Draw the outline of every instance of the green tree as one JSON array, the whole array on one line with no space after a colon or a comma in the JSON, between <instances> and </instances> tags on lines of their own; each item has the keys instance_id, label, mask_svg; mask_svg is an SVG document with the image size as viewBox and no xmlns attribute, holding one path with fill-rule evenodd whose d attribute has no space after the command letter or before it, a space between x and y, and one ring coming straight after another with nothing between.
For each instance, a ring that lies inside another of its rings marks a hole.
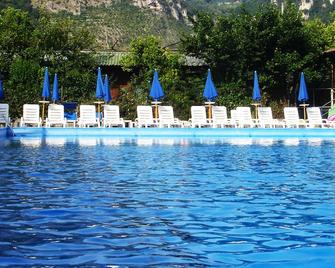
<instances>
[{"instance_id":1,"label":"green tree","mask_svg":"<svg viewBox=\"0 0 335 268\"><path fill-rule=\"evenodd\" d=\"M66 19L60 19L54 20L45 15L41 17L38 24L33 33L33 36L35 41L34 50L38 52L38 58L41 66L50 66L50 73L58 73L59 81L62 91L62 98L65 100L75 100L84 101L94 98L95 90L95 76L94 67L97 65L89 52L93 52L94 40L90 32L80 28L73 27L73 21ZM40 78L44 75L42 71ZM82 51L88 51L85 53Z\"/></svg>"},{"instance_id":2,"label":"green tree","mask_svg":"<svg viewBox=\"0 0 335 268\"><path fill-rule=\"evenodd\" d=\"M127 111L129 117L134 118L136 105L147 104L150 102L149 97L150 88L154 70L157 69L162 86L166 95L164 99L164 103L173 105L176 109L176 114L180 114L184 117L188 116L186 105L190 103L189 99L191 94L185 90L184 81L182 80L183 72L182 63L183 65L182 57L177 53L172 52L166 48L163 48L161 41L157 38L152 36L141 37L132 41L130 45L130 53L122 59L122 65L123 69L132 73L131 86L122 92L119 101L122 110Z\"/></svg>"},{"instance_id":3,"label":"green tree","mask_svg":"<svg viewBox=\"0 0 335 268\"><path fill-rule=\"evenodd\" d=\"M324 33L327 44L327 48L334 48L335 46L335 12L332 12L331 16L331 20L329 24L325 26L325 28Z\"/></svg>"},{"instance_id":4,"label":"green tree","mask_svg":"<svg viewBox=\"0 0 335 268\"><path fill-rule=\"evenodd\" d=\"M211 67L216 75L220 91L226 95L219 98L222 103L229 99L231 103L237 104L236 96L240 97L240 104L251 100L252 85L253 71L257 70L260 75L260 83L262 88L264 105L275 101L283 103L287 101L295 105L299 73L304 70L310 86L315 86L323 80L328 72L323 72L326 61L322 55L327 45L324 32L324 25L319 21L305 22L296 6L287 4L283 13L274 5L267 4L259 6L255 12L251 13L243 7L236 13L230 16L212 18L210 15L200 14L194 25L193 32L182 37L182 52L204 59ZM231 87L240 87L232 91Z\"/></svg>"},{"instance_id":5,"label":"green tree","mask_svg":"<svg viewBox=\"0 0 335 268\"><path fill-rule=\"evenodd\" d=\"M35 103L40 99L44 69L45 67L49 67L50 75L58 72L59 82L62 92L62 100L74 100L83 101L94 98L95 78L94 72L95 62L89 53L83 53L84 50L92 50L93 38L86 30L73 27L72 21L66 20L53 20L49 17L43 14L37 18L30 16L27 12L10 8L0 11L0 69L1 77L4 81L6 101L10 104L11 118L19 117L22 113L22 105L25 103Z\"/></svg>"},{"instance_id":6,"label":"green tree","mask_svg":"<svg viewBox=\"0 0 335 268\"><path fill-rule=\"evenodd\" d=\"M34 29L34 21L27 12L23 12L12 8L9 8L2 11L1 10L0 17L0 74L7 76L10 70L10 66L12 62L15 57L20 56L24 58L28 58L31 52L31 47L33 46L33 42L32 33Z\"/></svg>"}]
</instances>

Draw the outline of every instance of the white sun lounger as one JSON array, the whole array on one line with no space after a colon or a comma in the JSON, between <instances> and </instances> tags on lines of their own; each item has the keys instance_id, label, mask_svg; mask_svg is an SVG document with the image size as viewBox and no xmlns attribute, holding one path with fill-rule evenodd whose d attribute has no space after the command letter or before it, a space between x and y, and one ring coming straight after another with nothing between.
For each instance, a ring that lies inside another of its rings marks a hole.
<instances>
[{"instance_id":1,"label":"white sun lounger","mask_svg":"<svg viewBox=\"0 0 335 268\"><path fill-rule=\"evenodd\" d=\"M285 107L284 110L284 117L285 127L291 128L289 127L295 127L306 126L305 121L300 119L299 116L297 107Z\"/></svg>"},{"instance_id":2,"label":"white sun lounger","mask_svg":"<svg viewBox=\"0 0 335 268\"><path fill-rule=\"evenodd\" d=\"M159 127L167 127L169 128L174 126L177 127L183 127L183 125L179 119L174 117L174 113L173 108L172 106L159 106L158 109L159 118L158 123L159 123Z\"/></svg>"},{"instance_id":3,"label":"white sun lounger","mask_svg":"<svg viewBox=\"0 0 335 268\"><path fill-rule=\"evenodd\" d=\"M209 127L213 125L207 120L207 119L205 106L192 106L191 109L191 119L189 120L191 124L191 128L192 126L194 128L198 126L199 128L209 126Z\"/></svg>"},{"instance_id":4,"label":"white sun lounger","mask_svg":"<svg viewBox=\"0 0 335 268\"><path fill-rule=\"evenodd\" d=\"M308 107L307 110L307 127L311 128L318 127L328 127L332 124L325 119L322 119L321 111L319 107Z\"/></svg>"},{"instance_id":5,"label":"white sun lounger","mask_svg":"<svg viewBox=\"0 0 335 268\"><path fill-rule=\"evenodd\" d=\"M274 119L273 116L271 107L258 107L258 123L259 127L263 128L270 127L268 128L279 127L284 127L284 122L277 119Z\"/></svg>"},{"instance_id":6,"label":"white sun lounger","mask_svg":"<svg viewBox=\"0 0 335 268\"><path fill-rule=\"evenodd\" d=\"M104 109L103 126L106 127L114 127L112 126L121 127L125 127L125 123L123 119L123 118L120 117L120 110L118 105L104 105Z\"/></svg>"},{"instance_id":7,"label":"white sun lounger","mask_svg":"<svg viewBox=\"0 0 335 268\"><path fill-rule=\"evenodd\" d=\"M144 128L151 127L157 127L158 125L158 124L153 118L153 113L152 108L151 106L147 106L139 105L141 106L137 106L137 117L135 120L135 125L138 127L146 127Z\"/></svg>"},{"instance_id":8,"label":"white sun lounger","mask_svg":"<svg viewBox=\"0 0 335 268\"><path fill-rule=\"evenodd\" d=\"M219 127L223 128L228 126L232 126L236 127L236 123L235 122L228 119L227 112L227 108L224 106L212 106L212 123L214 128Z\"/></svg>"},{"instance_id":9,"label":"white sun lounger","mask_svg":"<svg viewBox=\"0 0 335 268\"><path fill-rule=\"evenodd\" d=\"M96 114L96 109L95 105L80 105L79 109L80 113L80 116L78 122L79 127L100 126L99 121Z\"/></svg>"},{"instance_id":10,"label":"white sun lounger","mask_svg":"<svg viewBox=\"0 0 335 268\"><path fill-rule=\"evenodd\" d=\"M23 107L23 116L21 117L20 126L23 127L29 125L40 127L42 123L42 119L40 117L40 109L38 104L24 104Z\"/></svg>"},{"instance_id":11,"label":"white sun lounger","mask_svg":"<svg viewBox=\"0 0 335 268\"><path fill-rule=\"evenodd\" d=\"M250 107L238 107L236 108L237 120L237 126L242 128L247 127L255 127L255 123L251 115L251 111Z\"/></svg>"},{"instance_id":12,"label":"white sun lounger","mask_svg":"<svg viewBox=\"0 0 335 268\"><path fill-rule=\"evenodd\" d=\"M67 122L65 117L64 114L64 107L63 105L55 104L50 104L48 107L48 116L46 120L46 125L47 127L51 127L53 125L60 125L64 127L66 127Z\"/></svg>"},{"instance_id":13,"label":"white sun lounger","mask_svg":"<svg viewBox=\"0 0 335 268\"><path fill-rule=\"evenodd\" d=\"M0 125L2 124L6 125L10 125L9 109L9 105L4 103L1 103L0 106Z\"/></svg>"},{"instance_id":14,"label":"white sun lounger","mask_svg":"<svg viewBox=\"0 0 335 268\"><path fill-rule=\"evenodd\" d=\"M272 111L271 107L257 107L258 119L258 123L261 128L264 128L268 127L273 128L275 125L273 118Z\"/></svg>"}]
</instances>

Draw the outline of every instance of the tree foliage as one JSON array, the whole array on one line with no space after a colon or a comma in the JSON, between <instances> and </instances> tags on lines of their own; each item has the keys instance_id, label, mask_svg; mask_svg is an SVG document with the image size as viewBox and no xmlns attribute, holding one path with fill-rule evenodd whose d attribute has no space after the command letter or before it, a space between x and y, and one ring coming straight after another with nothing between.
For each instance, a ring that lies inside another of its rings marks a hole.
<instances>
[{"instance_id":1,"label":"tree foliage","mask_svg":"<svg viewBox=\"0 0 335 268\"><path fill-rule=\"evenodd\" d=\"M6 100L10 105L11 116L16 117L20 116L23 104L28 103L37 102L40 98L44 68L49 67L50 74L58 73L59 83L61 88L62 100L84 100L94 96L94 74L92 71L95 65L96 65L89 54L82 53L83 50L91 49L93 43L93 39L87 31L72 27L72 22L68 20L54 20L47 16L42 14L37 18L31 16L26 12L12 8L8 8L1 11L0 16L0 74L5 83ZM52 77L50 79L52 83Z\"/></svg>"},{"instance_id":2,"label":"tree foliage","mask_svg":"<svg viewBox=\"0 0 335 268\"><path fill-rule=\"evenodd\" d=\"M130 54L122 59L122 63L123 69L132 73L132 82L130 88L128 88L126 92L122 92L120 105L125 110L130 112L130 116L134 118L136 106L140 104L146 104L150 103L149 93L154 70L157 69L160 81L166 95L164 103L168 104L172 104L176 107L176 112L182 115L185 109L185 105L189 105L191 96L190 89L186 90L185 80L182 79L184 73L182 57L178 53L172 52L168 49L163 47L161 42L158 38L151 36L146 37L141 37L132 41L130 45Z\"/></svg>"},{"instance_id":3,"label":"tree foliage","mask_svg":"<svg viewBox=\"0 0 335 268\"><path fill-rule=\"evenodd\" d=\"M193 32L184 36L182 40L182 52L204 59L215 73L221 88L225 88L229 85L235 84L243 89L244 93L240 96L251 96L252 86L252 74L255 69L260 73L260 81L263 91L263 102L268 104L274 100L288 101L292 104L296 103L296 90L298 82L299 72L304 71L308 80L309 85L313 87L319 84L328 74L325 69L327 65L323 53L329 43L325 37L325 25L319 20L305 22L295 5L287 5L282 14L276 5L267 4L260 6L253 15L245 9L241 8L238 14L233 14L229 16L219 16L213 19L209 14L200 14L195 22ZM242 94L237 88L235 93L230 91L230 94ZM329 39L331 34L327 33Z\"/></svg>"}]
</instances>

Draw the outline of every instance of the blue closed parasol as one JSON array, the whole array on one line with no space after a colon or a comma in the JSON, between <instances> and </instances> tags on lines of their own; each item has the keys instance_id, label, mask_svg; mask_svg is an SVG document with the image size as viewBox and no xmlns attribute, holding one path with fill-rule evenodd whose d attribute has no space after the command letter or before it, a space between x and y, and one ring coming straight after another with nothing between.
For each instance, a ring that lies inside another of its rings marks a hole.
<instances>
[{"instance_id":1,"label":"blue closed parasol","mask_svg":"<svg viewBox=\"0 0 335 268\"><path fill-rule=\"evenodd\" d=\"M203 97L207 99L208 102L214 101L215 99L218 95L213 82L212 79L212 77L210 69L208 69L208 73L204 90L203 95Z\"/></svg>"},{"instance_id":2,"label":"blue closed parasol","mask_svg":"<svg viewBox=\"0 0 335 268\"><path fill-rule=\"evenodd\" d=\"M308 96L306 84L303 71L302 73L301 71L300 79L299 92L298 97L298 101L304 103L299 105L302 106L303 106L304 114L304 119L306 119L306 106L308 106L308 104L305 104L306 100L307 102L309 98Z\"/></svg>"},{"instance_id":3,"label":"blue closed parasol","mask_svg":"<svg viewBox=\"0 0 335 268\"><path fill-rule=\"evenodd\" d=\"M308 95L306 84L304 76L304 74L305 73L301 72L300 79L299 92L298 97L298 101L300 102L304 102L308 101L309 98Z\"/></svg>"},{"instance_id":4,"label":"blue closed parasol","mask_svg":"<svg viewBox=\"0 0 335 268\"><path fill-rule=\"evenodd\" d=\"M98 71L96 86L96 98L99 99L103 99L104 97L104 87L102 77L101 70L99 66Z\"/></svg>"},{"instance_id":5,"label":"blue closed parasol","mask_svg":"<svg viewBox=\"0 0 335 268\"><path fill-rule=\"evenodd\" d=\"M161 84L160 84L157 70L155 70L154 73L152 84L149 96L152 97L155 102L156 100L156 102L161 99L161 98L165 96L165 95L162 88Z\"/></svg>"},{"instance_id":6,"label":"blue closed parasol","mask_svg":"<svg viewBox=\"0 0 335 268\"><path fill-rule=\"evenodd\" d=\"M59 99L58 84L58 79L57 74L54 75L53 88L52 101L54 102L59 101L60 97Z\"/></svg>"},{"instance_id":7,"label":"blue closed parasol","mask_svg":"<svg viewBox=\"0 0 335 268\"><path fill-rule=\"evenodd\" d=\"M107 104L110 100L111 101L112 98L111 97L109 85L108 78L107 74L105 75L104 84L104 99Z\"/></svg>"},{"instance_id":8,"label":"blue closed parasol","mask_svg":"<svg viewBox=\"0 0 335 268\"><path fill-rule=\"evenodd\" d=\"M49 82L48 67L45 68L45 69L43 85L42 92L42 98L45 100L49 98L50 96L50 86Z\"/></svg>"},{"instance_id":9,"label":"blue closed parasol","mask_svg":"<svg viewBox=\"0 0 335 268\"><path fill-rule=\"evenodd\" d=\"M261 100L260 88L259 85L257 73L258 72L254 71L254 78L253 93L253 97L252 97L254 101L258 101L257 102Z\"/></svg>"},{"instance_id":10,"label":"blue closed parasol","mask_svg":"<svg viewBox=\"0 0 335 268\"><path fill-rule=\"evenodd\" d=\"M3 82L1 79L0 81L0 100L3 100L4 98Z\"/></svg>"}]
</instances>

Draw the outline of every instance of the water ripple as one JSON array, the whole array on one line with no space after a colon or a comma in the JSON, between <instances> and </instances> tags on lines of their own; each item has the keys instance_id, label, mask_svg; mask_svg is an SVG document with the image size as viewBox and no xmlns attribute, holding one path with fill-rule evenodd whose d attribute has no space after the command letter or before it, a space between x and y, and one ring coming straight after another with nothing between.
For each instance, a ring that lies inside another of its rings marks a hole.
<instances>
[{"instance_id":1,"label":"water ripple","mask_svg":"<svg viewBox=\"0 0 335 268\"><path fill-rule=\"evenodd\" d=\"M88 266L172 266L176 267L233 266L254 267L283 266L330 267L335 261L335 216L335 179L333 175L335 142L325 140L203 140L145 139L141 140L107 139L20 139L0 144L1 157L0 166L0 266L55 266L59 265Z\"/></svg>"}]
</instances>

